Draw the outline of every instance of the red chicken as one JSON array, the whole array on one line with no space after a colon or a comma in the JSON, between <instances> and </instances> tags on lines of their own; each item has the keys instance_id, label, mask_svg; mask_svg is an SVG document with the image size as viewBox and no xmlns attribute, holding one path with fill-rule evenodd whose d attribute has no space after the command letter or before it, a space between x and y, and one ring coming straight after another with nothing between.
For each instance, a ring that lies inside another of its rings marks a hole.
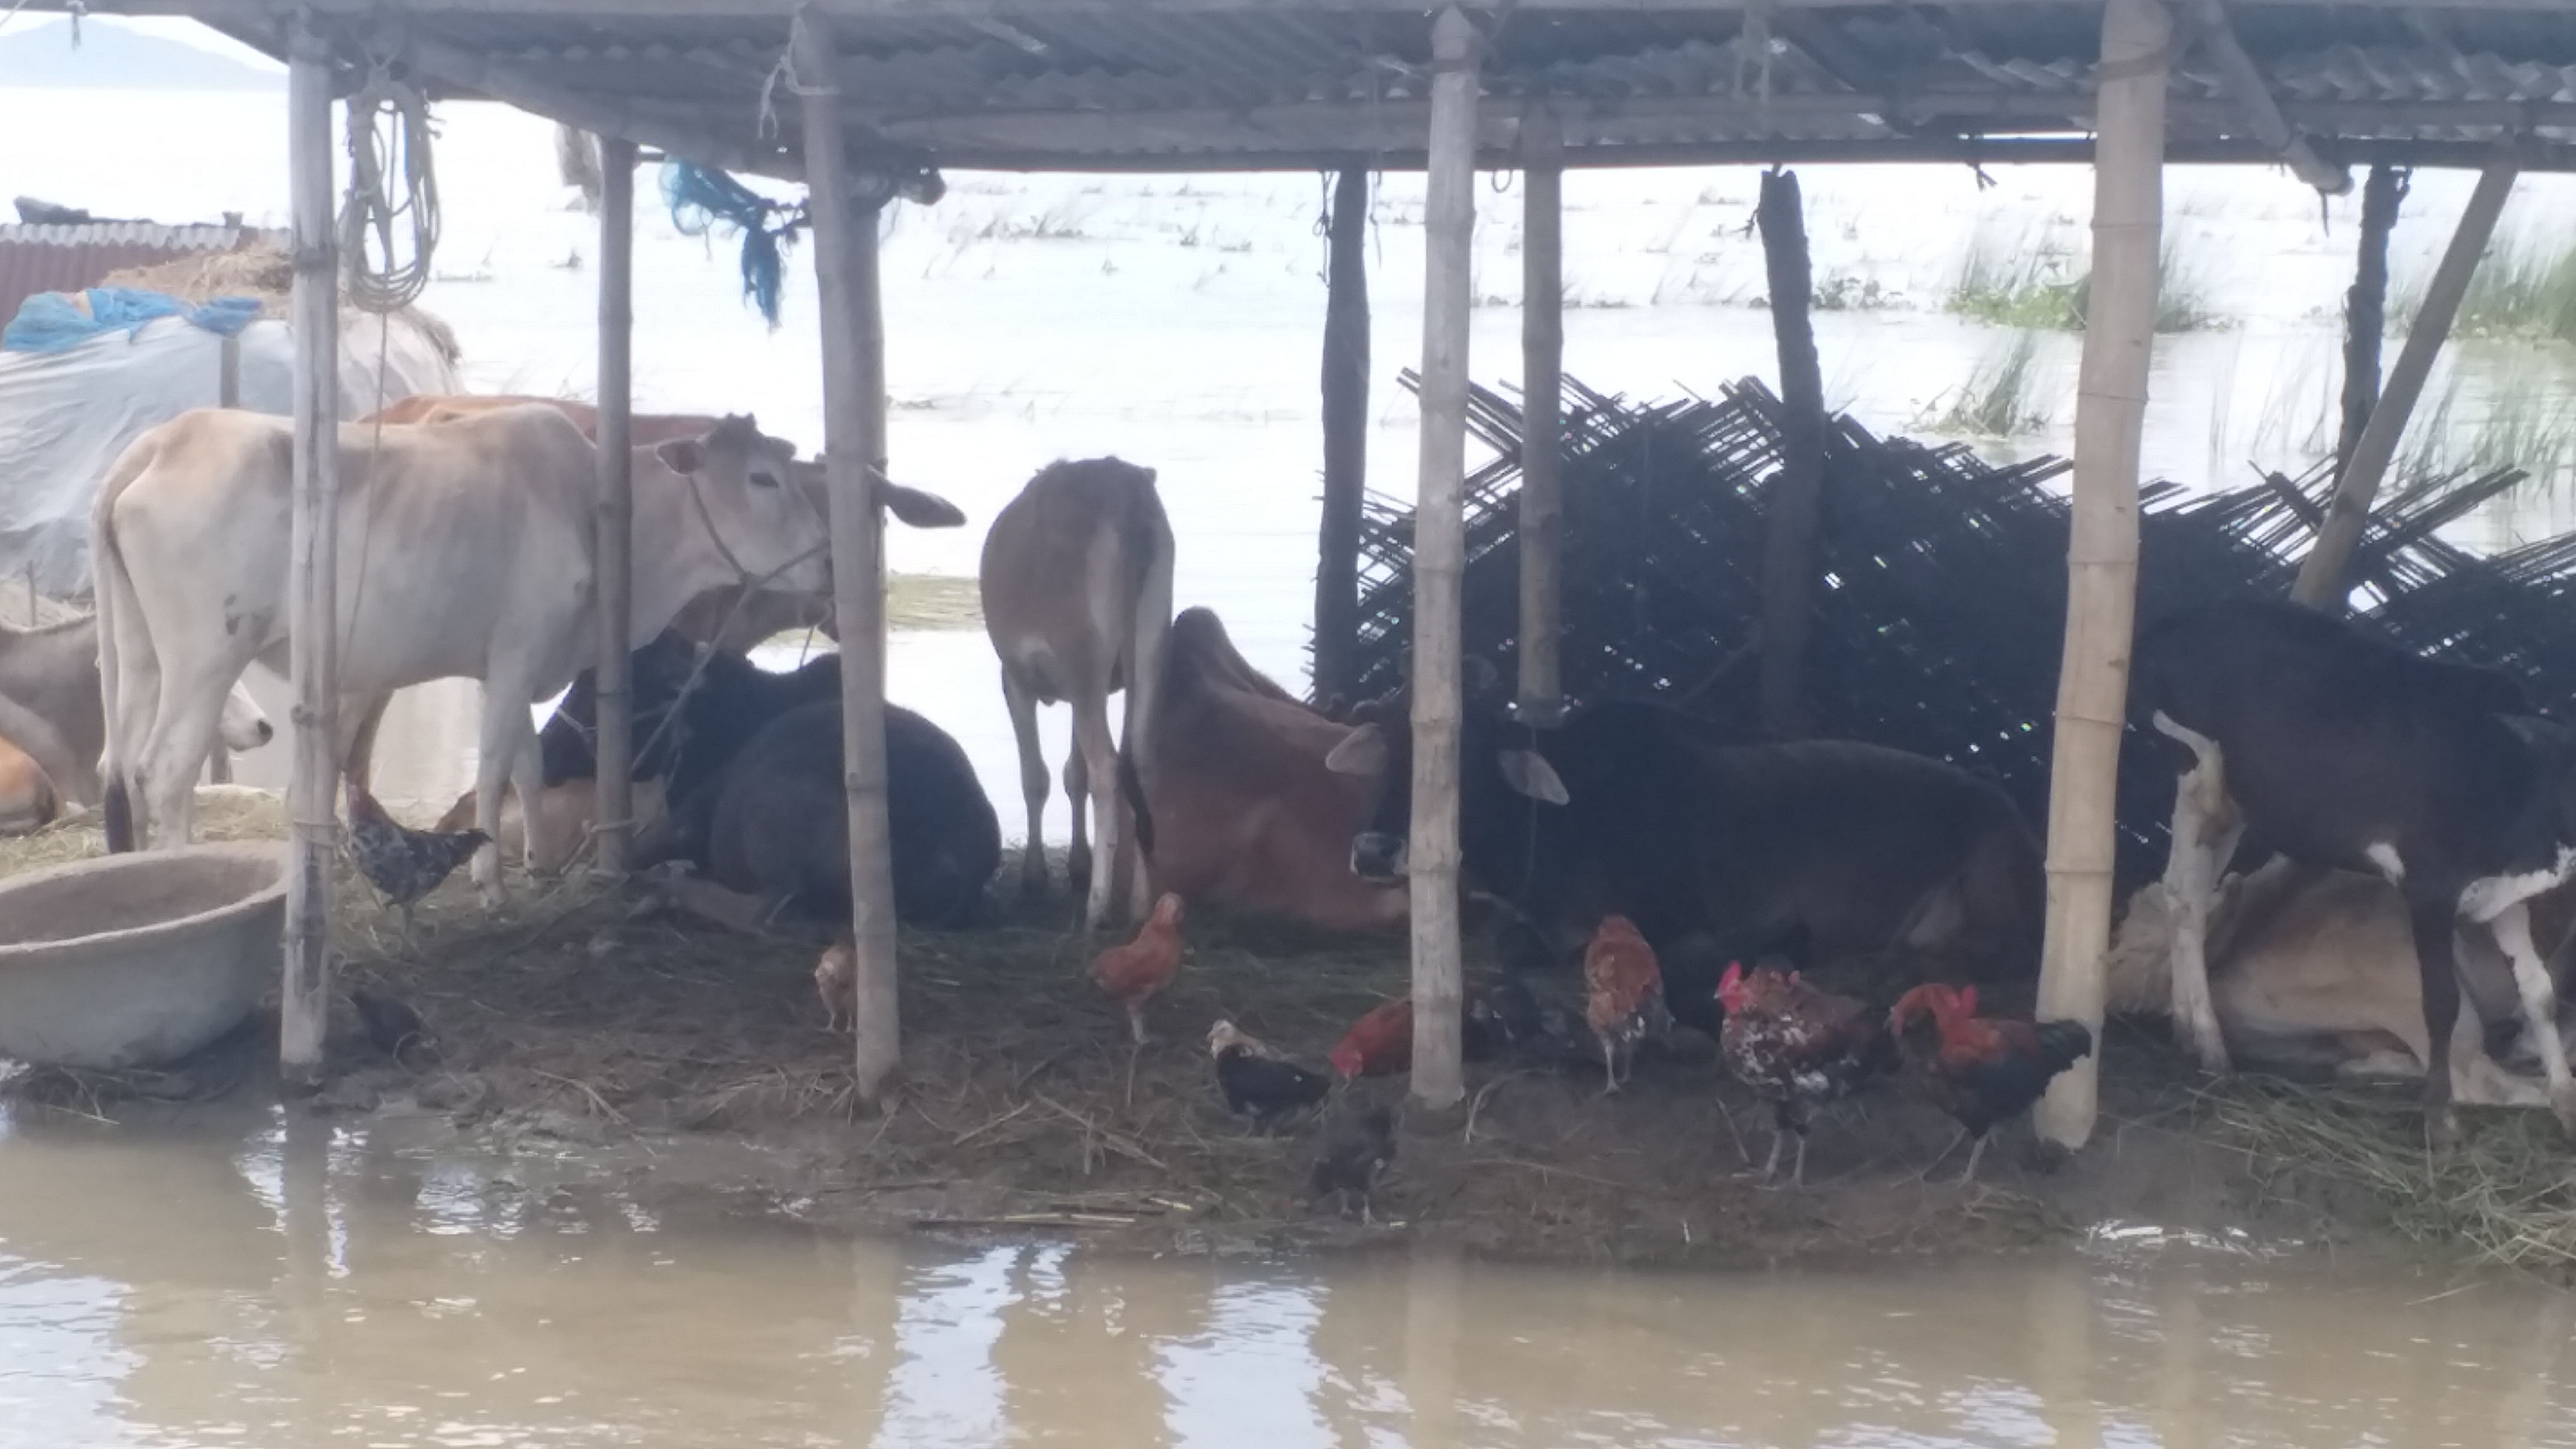
<instances>
[{"instance_id":1,"label":"red chicken","mask_svg":"<svg viewBox=\"0 0 2576 1449\"><path fill-rule=\"evenodd\" d=\"M1159 898L1151 915L1132 942L1102 951L1095 960L1092 975L1098 985L1127 1009L1134 1041L1140 1045L1146 1040L1142 1011L1147 1001L1170 983L1181 963L1182 945L1179 928L1184 908L1180 896L1168 893Z\"/></svg>"},{"instance_id":2,"label":"red chicken","mask_svg":"<svg viewBox=\"0 0 2576 1449\"><path fill-rule=\"evenodd\" d=\"M2092 1052L2092 1034L2084 1024L2066 1020L2041 1022L1976 1017L1976 990L1928 982L1907 992L1890 1012L1889 1025L1908 1071L1933 1103L1960 1123L1963 1136L1975 1139L1962 1183L1973 1180L1983 1150L1994 1127L2022 1114L2038 1101L2052 1079Z\"/></svg>"},{"instance_id":3,"label":"red chicken","mask_svg":"<svg viewBox=\"0 0 2576 1449\"><path fill-rule=\"evenodd\" d=\"M1335 1071L1345 1079L1366 1075L1383 1075L1409 1071L1413 1041L1413 1003L1408 996L1382 1002L1357 1021L1331 1053L1329 1060Z\"/></svg>"},{"instance_id":4,"label":"red chicken","mask_svg":"<svg viewBox=\"0 0 2576 1449\"><path fill-rule=\"evenodd\" d=\"M1792 1185L1802 1186L1807 1125L1812 1108L1842 1098L1871 1077L1896 1066L1884 1019L1856 1000L1828 993L1803 982L1798 972L1762 967L1747 975L1739 964L1730 963L1721 979L1718 998L1727 1015L1720 1035L1723 1054L1733 1074L1775 1105L1775 1136L1762 1176L1773 1178L1784 1137L1795 1136L1799 1149Z\"/></svg>"},{"instance_id":5,"label":"red chicken","mask_svg":"<svg viewBox=\"0 0 2576 1449\"><path fill-rule=\"evenodd\" d=\"M1612 914L1601 921L1588 948L1584 963L1588 1023L1601 1046L1608 1091L1615 1093L1628 1074L1620 1069L1624 1063L1632 1072L1635 1049L1662 1010L1660 973L1654 952L1627 917Z\"/></svg>"}]
</instances>

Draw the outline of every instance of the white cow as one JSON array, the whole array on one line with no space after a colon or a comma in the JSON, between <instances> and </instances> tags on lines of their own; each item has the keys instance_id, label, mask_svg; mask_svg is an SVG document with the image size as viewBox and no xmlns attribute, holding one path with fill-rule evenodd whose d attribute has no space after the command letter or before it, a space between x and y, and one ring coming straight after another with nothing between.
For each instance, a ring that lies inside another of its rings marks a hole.
<instances>
[{"instance_id":1,"label":"white cow","mask_svg":"<svg viewBox=\"0 0 2576 1449\"><path fill-rule=\"evenodd\" d=\"M102 798L101 760L106 745L99 629L93 615L28 629L0 625L0 735L28 754L47 774L68 805L91 806ZM238 681L228 695L220 722L220 739L230 751L248 751L268 743L275 728Z\"/></svg>"},{"instance_id":2,"label":"white cow","mask_svg":"<svg viewBox=\"0 0 2576 1449\"><path fill-rule=\"evenodd\" d=\"M476 823L497 839L503 783L534 799L539 768L530 706L564 688L597 656L593 570L596 452L573 423L552 407L526 405L435 426L347 426L341 430L337 606L343 759L352 733L397 689L448 676L484 683ZM142 800L149 837L171 844L189 839L189 784L207 751L225 690L255 658L282 670L288 655L291 422L242 412L195 411L149 431L127 450L102 487L92 525L106 691L110 827L116 834L121 795ZM777 588L818 592L830 587L825 521L801 490L783 486L794 450L744 418L726 418L703 436L637 449L634 461L632 648L650 641L696 593L767 576ZM500 897L498 850L479 854L473 872L488 901Z\"/></svg>"}]
</instances>

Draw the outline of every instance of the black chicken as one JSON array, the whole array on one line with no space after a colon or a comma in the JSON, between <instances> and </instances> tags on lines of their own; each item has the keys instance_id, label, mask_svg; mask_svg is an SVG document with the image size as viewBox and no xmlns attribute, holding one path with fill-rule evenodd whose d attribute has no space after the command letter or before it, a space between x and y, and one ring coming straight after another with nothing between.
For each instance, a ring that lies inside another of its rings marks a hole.
<instances>
[{"instance_id":1,"label":"black chicken","mask_svg":"<svg viewBox=\"0 0 2576 1449\"><path fill-rule=\"evenodd\" d=\"M1376 1182L1396 1155L1392 1112L1385 1106L1376 1106L1343 1120L1333 1129L1312 1169L1310 1187L1316 1201L1331 1195L1339 1212L1347 1217L1350 1200L1358 1200L1364 1222L1373 1224L1372 1194Z\"/></svg>"},{"instance_id":2,"label":"black chicken","mask_svg":"<svg viewBox=\"0 0 2576 1449\"><path fill-rule=\"evenodd\" d=\"M1231 1021L1220 1019L1209 1029L1208 1045L1222 1093L1230 1112L1249 1118L1256 1131L1267 1131L1288 1117L1323 1100L1331 1085L1326 1076L1292 1062L1282 1053L1240 1031Z\"/></svg>"},{"instance_id":3,"label":"black chicken","mask_svg":"<svg viewBox=\"0 0 2576 1449\"><path fill-rule=\"evenodd\" d=\"M402 915L406 934L412 929L412 905L427 895L490 840L479 828L447 833L413 830L394 821L381 804L353 780L345 787L348 821L346 850L358 870Z\"/></svg>"},{"instance_id":4,"label":"black chicken","mask_svg":"<svg viewBox=\"0 0 2576 1449\"><path fill-rule=\"evenodd\" d=\"M398 1064L408 1066L416 1059L435 1059L437 1038L415 1008L388 993L363 985L351 989L350 999L371 1044Z\"/></svg>"}]
</instances>

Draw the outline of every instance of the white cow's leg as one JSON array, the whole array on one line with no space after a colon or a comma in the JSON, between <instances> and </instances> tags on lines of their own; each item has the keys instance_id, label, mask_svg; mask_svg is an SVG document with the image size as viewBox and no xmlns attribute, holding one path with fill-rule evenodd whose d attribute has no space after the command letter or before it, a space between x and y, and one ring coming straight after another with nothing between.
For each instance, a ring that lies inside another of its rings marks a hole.
<instances>
[{"instance_id":1,"label":"white cow's leg","mask_svg":"<svg viewBox=\"0 0 2576 1449\"><path fill-rule=\"evenodd\" d=\"M519 801L522 812L522 865L533 873L538 869L542 790L542 756L539 738L532 722L523 731L512 757L510 788ZM563 843L564 864L568 864L571 856L581 845L580 829L577 824L571 831L572 838ZM522 710L519 717L527 721L529 712Z\"/></svg>"},{"instance_id":2,"label":"white cow's leg","mask_svg":"<svg viewBox=\"0 0 2576 1449\"><path fill-rule=\"evenodd\" d=\"M477 851L472 864L472 876L488 908L497 908L504 899L499 844L503 792L516 765L522 737L531 729L528 688L500 681L487 681L482 691L482 714L477 766L476 825L491 841Z\"/></svg>"},{"instance_id":3,"label":"white cow's leg","mask_svg":"<svg viewBox=\"0 0 2576 1449\"><path fill-rule=\"evenodd\" d=\"M1093 930L1109 924L1119 911L1117 865L1123 835L1117 811L1115 743L1109 731L1105 699L1095 695L1073 701L1076 755L1081 760L1091 810L1094 840L1093 867L1087 889L1085 925ZM1078 815L1082 803L1078 797L1074 803Z\"/></svg>"},{"instance_id":4,"label":"white cow's leg","mask_svg":"<svg viewBox=\"0 0 2576 1449\"><path fill-rule=\"evenodd\" d=\"M1089 776L1077 725L1069 733L1067 754L1062 777L1068 801L1071 826L1068 854L1068 882L1077 889L1086 891L1092 875L1093 850L1089 803Z\"/></svg>"},{"instance_id":5,"label":"white cow's leg","mask_svg":"<svg viewBox=\"0 0 2576 1449\"><path fill-rule=\"evenodd\" d=\"M2198 762L2179 779L2171 833L2171 851L2163 883L2172 920L2169 987L2171 1016L2178 1038L2210 1073L2225 1074L2231 1067L2208 983L2206 941L2210 909L2219 877L2242 835L2242 819L2225 790L2223 760L2216 742L2175 724L2159 711L2154 717L2155 728L2191 748Z\"/></svg>"},{"instance_id":6,"label":"white cow's leg","mask_svg":"<svg viewBox=\"0 0 2576 1449\"><path fill-rule=\"evenodd\" d=\"M193 792L217 738L231 683L244 661L217 661L212 667L165 680L139 770L150 828L149 841L155 847L184 845L192 841Z\"/></svg>"},{"instance_id":7,"label":"white cow's leg","mask_svg":"<svg viewBox=\"0 0 2576 1449\"><path fill-rule=\"evenodd\" d=\"M2488 923L2497 943L2510 960L2525 1022L2535 1040L2547 1080L2550 1105L2566 1129L2576 1134L2576 1078L2571 1078L2569 1062L2557 1027L2555 993L2546 965L2535 949L2529 928L2527 903L2518 902L2499 913Z\"/></svg>"},{"instance_id":8,"label":"white cow's leg","mask_svg":"<svg viewBox=\"0 0 2576 1449\"><path fill-rule=\"evenodd\" d=\"M1050 783L1038 731L1036 698L1007 666L1002 671L1003 692L1019 756L1027 826L1022 864L1023 888L1027 895L1043 895L1048 883L1042 824ZM1078 821L1081 801L1077 795L1072 801Z\"/></svg>"}]
</instances>

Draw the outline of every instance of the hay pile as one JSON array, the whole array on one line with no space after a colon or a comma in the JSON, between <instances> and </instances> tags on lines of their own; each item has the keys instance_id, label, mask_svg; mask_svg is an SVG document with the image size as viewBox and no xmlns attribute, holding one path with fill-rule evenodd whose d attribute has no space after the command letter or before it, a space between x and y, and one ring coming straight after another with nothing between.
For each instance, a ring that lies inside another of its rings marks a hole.
<instances>
[{"instance_id":1,"label":"hay pile","mask_svg":"<svg viewBox=\"0 0 2576 1449\"><path fill-rule=\"evenodd\" d=\"M2259 1161L2285 1172L2321 1175L2360 1191L2379 1206L2391 1227L2415 1243L2453 1254L2464 1248L2477 1260L2558 1277L2576 1276L2576 1162L2553 1115L2541 1110L2505 1110L2465 1114L2463 1146L2438 1167L2427 1158L2420 1093L2411 1087L2311 1086L2258 1076L2240 1076L2211 1085L2200 1096L2200 1112L2213 1132L2246 1145Z\"/></svg>"},{"instance_id":2,"label":"hay pile","mask_svg":"<svg viewBox=\"0 0 2576 1449\"><path fill-rule=\"evenodd\" d=\"M152 264L118 270L98 285L133 288L163 293L197 306L222 296L244 296L259 299L263 318L284 319L288 314L293 284L292 255L281 245L248 237L232 250L194 252ZM462 360L461 346L450 324L415 304L392 314L419 332L453 368Z\"/></svg>"}]
</instances>

